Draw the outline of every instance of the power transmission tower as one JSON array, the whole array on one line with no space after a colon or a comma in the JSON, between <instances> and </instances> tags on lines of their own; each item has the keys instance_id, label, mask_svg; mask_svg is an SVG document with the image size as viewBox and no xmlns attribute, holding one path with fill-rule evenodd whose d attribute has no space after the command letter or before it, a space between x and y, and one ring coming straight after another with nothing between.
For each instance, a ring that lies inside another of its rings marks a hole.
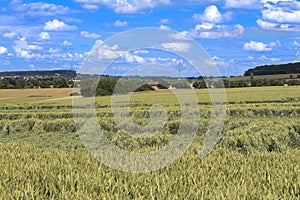
<instances>
[{"instance_id":1,"label":"power transmission tower","mask_svg":"<svg viewBox=\"0 0 300 200\"><path fill-rule=\"evenodd\" d=\"M183 61L181 58L178 62L177 69L179 73L179 79L181 77L181 73L183 69Z\"/></svg>"}]
</instances>

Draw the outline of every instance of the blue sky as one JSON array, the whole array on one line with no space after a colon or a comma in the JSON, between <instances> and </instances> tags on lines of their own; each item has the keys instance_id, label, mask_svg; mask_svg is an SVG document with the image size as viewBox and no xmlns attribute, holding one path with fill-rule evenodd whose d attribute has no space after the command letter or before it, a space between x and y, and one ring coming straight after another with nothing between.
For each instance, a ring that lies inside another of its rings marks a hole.
<instances>
[{"instance_id":1,"label":"blue sky","mask_svg":"<svg viewBox=\"0 0 300 200\"><path fill-rule=\"evenodd\" d=\"M74 0L59 1L0 0L0 71L60 69L72 69L79 70L81 65L87 57L95 43L104 41L115 34L135 28L154 27L165 29L170 29L180 32L182 36L191 37L206 49L212 59L217 65L222 75L231 75L242 74L246 69L260 65L293 62L300 61L300 1L292 0L192 0L185 1L173 0ZM168 54L161 56L157 52L150 54L145 50L127 60L145 64L145 60L162 64L173 60L172 56L168 59ZM181 42L178 47L172 46L179 50L183 47ZM114 67L118 70L118 66Z\"/></svg>"}]
</instances>

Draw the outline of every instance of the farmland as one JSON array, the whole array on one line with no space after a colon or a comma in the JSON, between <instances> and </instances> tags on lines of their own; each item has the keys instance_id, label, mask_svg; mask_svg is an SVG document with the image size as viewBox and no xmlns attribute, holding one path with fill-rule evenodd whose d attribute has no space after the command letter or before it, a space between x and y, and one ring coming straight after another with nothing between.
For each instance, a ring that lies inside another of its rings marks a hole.
<instances>
[{"instance_id":1,"label":"farmland","mask_svg":"<svg viewBox=\"0 0 300 200\"><path fill-rule=\"evenodd\" d=\"M267 75L258 75L253 77L256 79L270 79L268 80L273 79L277 80L284 79L296 79L298 78L299 80L300 75L299 73L296 73L292 74L283 74ZM230 80L248 80L252 77L246 76L237 76L235 77L230 77L229 81Z\"/></svg>"},{"instance_id":2,"label":"farmland","mask_svg":"<svg viewBox=\"0 0 300 200\"><path fill-rule=\"evenodd\" d=\"M0 90L0 155L1 159L0 188L0 199L161 199L300 199L300 193L300 97L299 86L292 87L275 87L241 88L226 89L227 101L226 117L224 127L214 151L203 159L199 158L199 152L209 126L211 113L210 97L207 90L194 90L198 99L201 119L198 125L197 136L192 144L182 157L164 168L148 173L140 174L120 172L102 164L87 151L77 132L73 117L72 102L69 98L72 89L23 90ZM111 109L111 97L97 97L95 105L98 121L108 139L113 143L125 150L135 152L149 152L163 148L174 138L180 124L180 116L181 110L178 102L172 91L154 91L132 94L129 111L134 122L141 125L146 125L149 121L148 111L153 104L162 104L166 110L167 120L159 133L151 138L133 138L123 133L116 124Z\"/></svg>"}]
</instances>

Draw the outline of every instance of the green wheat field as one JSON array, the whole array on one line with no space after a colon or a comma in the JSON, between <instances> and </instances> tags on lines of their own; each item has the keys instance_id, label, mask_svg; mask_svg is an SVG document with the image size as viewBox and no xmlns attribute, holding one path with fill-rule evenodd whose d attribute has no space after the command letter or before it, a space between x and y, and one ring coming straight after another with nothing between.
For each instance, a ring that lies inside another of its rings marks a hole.
<instances>
[{"instance_id":1,"label":"green wheat field","mask_svg":"<svg viewBox=\"0 0 300 200\"><path fill-rule=\"evenodd\" d=\"M295 200L300 199L300 87L261 87L259 88L247 88L225 89L228 101L224 128L214 151L204 158L200 159L199 152L210 122L211 107L209 94L207 90L195 90L198 99L201 118L196 139L182 157L166 167L156 171L138 174L121 172L110 168L102 164L87 151L77 132L73 117L72 100L69 96L72 91L55 89L51 90L39 90L33 97L29 94L33 91L19 90L10 91L0 90L0 199L171 199L280 199ZM96 104L97 119L107 137L111 142L128 151L137 152L150 152L162 148L168 144L176 133L180 124L180 106L172 91L167 90L132 94L130 105L130 114L134 122L140 125L146 125L149 121L149 109L154 104L162 104L167 112L167 120L159 134L149 138L133 138L123 133L115 123L111 109L111 97L96 97Z\"/></svg>"}]
</instances>

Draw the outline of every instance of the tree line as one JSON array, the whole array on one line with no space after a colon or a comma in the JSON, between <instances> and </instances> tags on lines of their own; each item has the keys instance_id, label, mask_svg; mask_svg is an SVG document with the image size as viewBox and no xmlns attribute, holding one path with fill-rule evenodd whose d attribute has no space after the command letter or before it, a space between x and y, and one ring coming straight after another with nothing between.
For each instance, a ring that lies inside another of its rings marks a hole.
<instances>
[{"instance_id":1,"label":"tree line","mask_svg":"<svg viewBox=\"0 0 300 200\"><path fill-rule=\"evenodd\" d=\"M104 77L99 80L93 79L87 79L81 80L80 85L80 91L82 95L86 97L97 96L109 96L113 94L126 94L130 92L151 91L155 89L149 85L145 80L141 79L132 79L126 80L120 79L116 77Z\"/></svg>"},{"instance_id":2,"label":"tree line","mask_svg":"<svg viewBox=\"0 0 300 200\"><path fill-rule=\"evenodd\" d=\"M166 79L156 80L157 84L154 85L159 89L167 89L171 88L178 89L191 89L193 85L193 89L214 88L232 88L249 87L272 86L283 86L287 85L289 86L300 85L300 80L296 79L292 80L278 79L254 79L253 77L249 80L240 80L218 79L204 79L194 81L196 82L191 83L184 79L182 80L173 80L175 79L167 80ZM97 96L109 96L115 94L127 94L131 92L154 91L152 90L156 90L150 85L148 80L144 79L139 79L135 78L129 79L124 79L116 77L104 77L99 80L93 79L85 79L81 81L80 86L80 91L82 95L86 97Z\"/></svg>"},{"instance_id":3,"label":"tree line","mask_svg":"<svg viewBox=\"0 0 300 200\"><path fill-rule=\"evenodd\" d=\"M246 76L257 75L266 75L285 74L295 74L300 73L300 62L296 63L294 63L275 65L271 65L259 66L253 69L250 69L246 71L244 75Z\"/></svg>"},{"instance_id":4,"label":"tree line","mask_svg":"<svg viewBox=\"0 0 300 200\"><path fill-rule=\"evenodd\" d=\"M47 79L35 79L37 78L24 79L23 77L13 78L4 78L0 80L0 89L19 89L38 88L70 88L74 86L74 81L66 79L66 78L59 76L58 77Z\"/></svg>"},{"instance_id":5,"label":"tree line","mask_svg":"<svg viewBox=\"0 0 300 200\"><path fill-rule=\"evenodd\" d=\"M295 80L277 79L253 79L253 78L249 80L239 80L219 79L212 79L195 81L192 86L196 89L211 88L231 88L250 87L273 86L287 86L285 85L291 86L300 85L300 80L294 79Z\"/></svg>"},{"instance_id":6,"label":"tree line","mask_svg":"<svg viewBox=\"0 0 300 200\"><path fill-rule=\"evenodd\" d=\"M171 88L182 89L192 89L190 84L186 79L180 80L172 79L168 80L164 79L157 79L154 81L158 82L154 85L149 84L149 80L146 78L136 78L130 77L132 78L109 77L103 77L98 80L89 78L85 79L80 82L80 91L82 95L86 97L97 96L109 96L115 94L127 94L131 92L155 91L154 86L155 86L159 89L167 89Z\"/></svg>"},{"instance_id":7,"label":"tree line","mask_svg":"<svg viewBox=\"0 0 300 200\"><path fill-rule=\"evenodd\" d=\"M173 79L169 80L165 79L155 80L157 81L155 85L158 89L167 89L171 88L180 89L191 89L191 86L196 89L209 88L228 88L249 87L272 86L282 86L289 85L287 86L300 85L300 79L294 79L289 80L285 79L254 79L252 75L249 80L214 79L205 79L197 80L193 82L185 80L177 80ZM151 91L155 90L146 79L137 78L127 79L123 79L119 77L103 77L99 80L95 79L83 79L78 86L83 96L108 96L114 94L126 94L130 92L134 92ZM29 79L25 79L21 77L15 78L6 78L0 79L0 89L15 89L38 88L69 88L74 87L74 81L60 76L55 78L45 79L39 79L33 78Z\"/></svg>"},{"instance_id":8,"label":"tree line","mask_svg":"<svg viewBox=\"0 0 300 200\"><path fill-rule=\"evenodd\" d=\"M0 72L0 77L5 77L9 78L16 77L48 77L48 78L60 76L70 80L75 78L77 74L76 75L76 71L72 70L50 70L48 71L20 71L4 72Z\"/></svg>"}]
</instances>

